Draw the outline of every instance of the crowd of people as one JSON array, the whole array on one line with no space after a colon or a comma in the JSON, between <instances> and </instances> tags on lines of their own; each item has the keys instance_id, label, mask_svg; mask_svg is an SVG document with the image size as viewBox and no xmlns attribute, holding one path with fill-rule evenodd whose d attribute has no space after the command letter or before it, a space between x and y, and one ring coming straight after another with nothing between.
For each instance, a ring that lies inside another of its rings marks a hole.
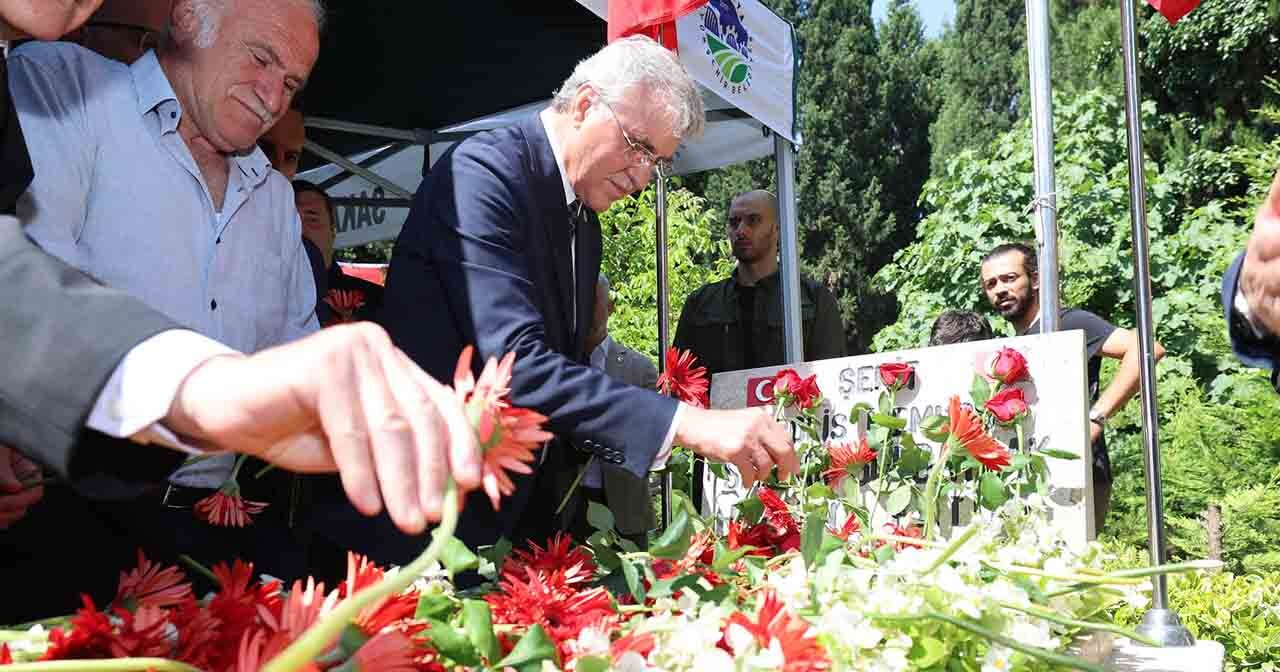
<instances>
[{"instance_id":1,"label":"crowd of people","mask_svg":"<svg viewBox=\"0 0 1280 672\"><path fill-rule=\"evenodd\" d=\"M0 623L71 612L81 592L109 594L137 548L163 561L186 556L206 565L241 557L277 578L343 576L347 548L383 563L404 564L424 547L448 477L466 494L458 536L470 546L543 540L559 531L590 532L585 510L594 500L612 508L620 533L642 546L654 522L646 475L665 464L674 444L737 468L748 485L775 470L785 479L799 467L788 432L763 409L709 410L657 394L653 363L609 337L610 288L600 269L602 237L597 214L670 168L677 146L701 133L705 114L699 89L672 53L645 37L616 40L579 64L562 84L549 107L509 128L477 135L448 150L423 179L392 257L385 288L345 274L334 259L334 203L319 185L294 178L306 139L302 115L294 106L317 60L325 15L319 0L120 0L0 0L4 124L0 131L0 325L8 366L0 376L0 554L9 577ZM674 339L715 373L785 363L776 197L754 189L729 202L724 226L738 264L731 276L697 289L684 305ZM541 448L534 473L519 476L500 510L480 491L482 455L458 400L445 385L467 345L485 358L515 352L510 403L542 413L556 438ZM1280 326L1280 192L1273 188L1248 249L1223 285L1234 340L1250 362L1272 359ZM1138 389L1137 336L1088 311L1067 309L1061 327L1086 332L1096 495L1105 504L1111 477L1103 436L1106 422ZM1029 246L1009 244L995 247L975 270L989 305L1023 334L1039 332L1036 254ZM802 276L800 313L805 360L845 356L847 343L835 297L823 283ZM263 509L247 527L210 525L192 509L231 482ZM933 325L932 344L992 337L986 317L950 310ZM1110 385L1098 389L1101 357L1121 360Z\"/></svg>"}]
</instances>

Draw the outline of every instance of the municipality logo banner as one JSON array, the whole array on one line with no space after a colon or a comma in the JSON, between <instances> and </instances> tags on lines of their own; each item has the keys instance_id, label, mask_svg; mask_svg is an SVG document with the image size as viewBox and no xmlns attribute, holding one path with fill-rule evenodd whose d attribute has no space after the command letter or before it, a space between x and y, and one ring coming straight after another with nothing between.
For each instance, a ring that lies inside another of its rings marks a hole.
<instances>
[{"instance_id":1,"label":"municipality logo banner","mask_svg":"<svg viewBox=\"0 0 1280 672\"><path fill-rule=\"evenodd\" d=\"M798 142L795 114L794 37L792 27L757 0L709 0L702 8L676 20L680 60L701 84L791 141Z\"/></svg>"}]
</instances>

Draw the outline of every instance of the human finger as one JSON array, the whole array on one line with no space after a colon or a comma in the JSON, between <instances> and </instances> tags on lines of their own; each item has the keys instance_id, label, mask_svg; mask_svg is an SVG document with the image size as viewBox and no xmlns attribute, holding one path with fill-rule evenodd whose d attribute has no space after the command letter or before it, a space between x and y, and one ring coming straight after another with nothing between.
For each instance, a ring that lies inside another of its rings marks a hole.
<instances>
[{"instance_id":1,"label":"human finger","mask_svg":"<svg viewBox=\"0 0 1280 672\"><path fill-rule=\"evenodd\" d=\"M43 494L43 487L39 486L9 495L0 496L0 512L6 513L19 512L24 512L42 498Z\"/></svg>"},{"instance_id":2,"label":"human finger","mask_svg":"<svg viewBox=\"0 0 1280 672\"><path fill-rule=\"evenodd\" d=\"M13 457L14 449L6 445L0 444L0 492L16 492L23 489L23 485L14 470L13 465Z\"/></svg>"},{"instance_id":3,"label":"human finger","mask_svg":"<svg viewBox=\"0 0 1280 672\"><path fill-rule=\"evenodd\" d=\"M411 535L421 532L426 526L418 485L417 447L421 419L410 420L410 410L422 404L423 395L407 384L397 361L389 356L392 346L387 335L374 325L370 325L363 333L367 347L360 352L362 412L369 434L369 450L382 502L395 525Z\"/></svg>"},{"instance_id":4,"label":"human finger","mask_svg":"<svg viewBox=\"0 0 1280 672\"><path fill-rule=\"evenodd\" d=\"M799 460L790 437L784 428L778 423L769 418L768 422L772 425L768 431L760 433L760 441L762 449L767 452L772 463L778 466L780 479L789 478L800 471Z\"/></svg>"},{"instance_id":5,"label":"human finger","mask_svg":"<svg viewBox=\"0 0 1280 672\"><path fill-rule=\"evenodd\" d=\"M381 512L382 504L370 447L370 436L366 421L365 403L372 403L374 381L361 381L361 375L369 370L367 366L358 365L356 360L369 357L366 348L358 342L352 342L346 352L339 360L318 399L317 410L324 434L345 492L354 507L364 515L373 516Z\"/></svg>"},{"instance_id":6,"label":"human finger","mask_svg":"<svg viewBox=\"0 0 1280 672\"><path fill-rule=\"evenodd\" d=\"M438 382L414 364L407 356L400 352L400 357L405 361L405 369L410 372L427 395L440 421L440 439L447 462L446 468L453 478L461 494L479 487L481 475L481 456L475 432L458 398L452 389Z\"/></svg>"},{"instance_id":7,"label":"human finger","mask_svg":"<svg viewBox=\"0 0 1280 672\"><path fill-rule=\"evenodd\" d=\"M407 443L399 446L376 446L375 451L381 479L383 464L398 465L404 477L396 486L394 497L404 497L406 502L397 506L418 511L417 522L424 527L426 522L439 520L442 494L447 472L440 435L443 424L426 392L408 366L409 362L388 342L386 349L379 352L379 361L385 373L388 384L395 396L396 412L408 429ZM391 509L392 490L384 486L383 495ZM422 528L411 529L402 527L405 532L417 534ZM397 450L396 454L388 454L385 450Z\"/></svg>"}]
</instances>

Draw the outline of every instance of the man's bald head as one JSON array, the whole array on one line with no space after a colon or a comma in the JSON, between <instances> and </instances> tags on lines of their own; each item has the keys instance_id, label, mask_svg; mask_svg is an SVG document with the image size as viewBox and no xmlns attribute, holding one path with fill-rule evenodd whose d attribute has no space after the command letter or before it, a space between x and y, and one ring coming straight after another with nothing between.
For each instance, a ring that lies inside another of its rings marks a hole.
<instances>
[{"instance_id":1,"label":"man's bald head","mask_svg":"<svg viewBox=\"0 0 1280 672\"><path fill-rule=\"evenodd\" d=\"M773 194L765 190L753 190L740 194L733 198L730 204L727 221L727 233L733 248L733 254L741 262L750 264L763 259L776 256L779 236L778 225L778 202Z\"/></svg>"}]
</instances>

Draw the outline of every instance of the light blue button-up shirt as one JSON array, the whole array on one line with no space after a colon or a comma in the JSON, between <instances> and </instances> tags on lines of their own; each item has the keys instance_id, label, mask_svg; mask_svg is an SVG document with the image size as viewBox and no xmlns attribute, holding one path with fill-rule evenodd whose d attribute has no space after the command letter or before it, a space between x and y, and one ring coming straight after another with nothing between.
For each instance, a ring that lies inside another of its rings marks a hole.
<instances>
[{"instance_id":1,"label":"light blue button-up shirt","mask_svg":"<svg viewBox=\"0 0 1280 672\"><path fill-rule=\"evenodd\" d=\"M230 157L228 182L221 210L216 210L194 158L177 130L183 111L153 51L129 67L66 43L29 43L12 52L8 61L11 91L30 151L37 178L18 206L29 235L44 249L109 285L128 292L195 331L246 353L299 338L318 329L314 280L301 241L301 227L289 181L273 170L261 150Z\"/></svg>"}]
</instances>

